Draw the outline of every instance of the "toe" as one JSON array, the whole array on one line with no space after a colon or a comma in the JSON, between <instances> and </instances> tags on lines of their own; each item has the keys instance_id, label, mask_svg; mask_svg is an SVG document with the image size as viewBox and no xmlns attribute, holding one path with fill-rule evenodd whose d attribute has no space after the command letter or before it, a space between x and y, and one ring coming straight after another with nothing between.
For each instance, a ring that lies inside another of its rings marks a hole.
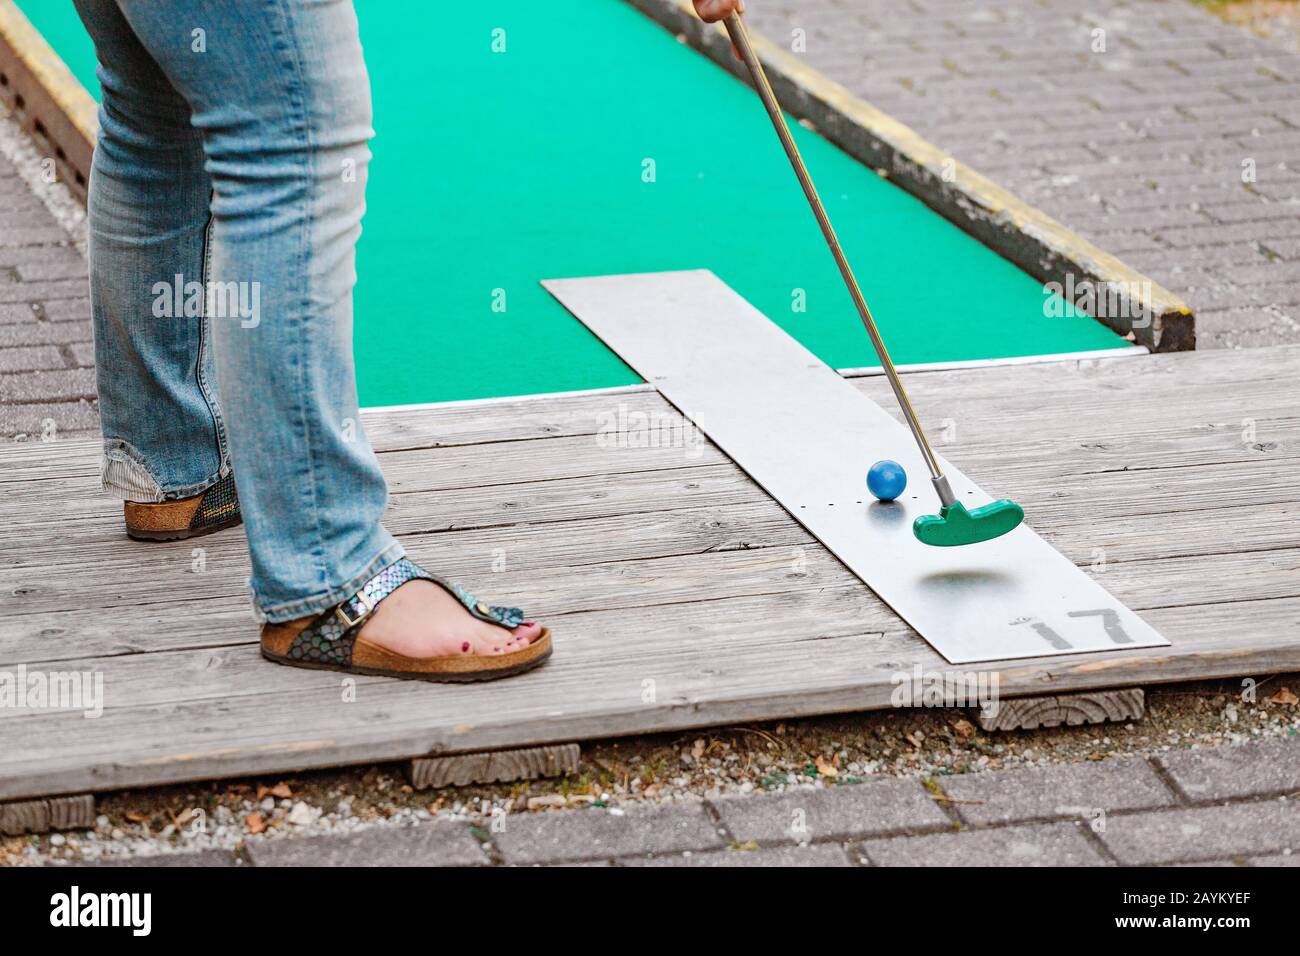
<instances>
[{"instance_id":1,"label":"toe","mask_svg":"<svg viewBox=\"0 0 1300 956\"><path fill-rule=\"evenodd\" d=\"M527 620L511 631L515 647L526 646L539 638L543 629L541 625Z\"/></svg>"},{"instance_id":2,"label":"toe","mask_svg":"<svg viewBox=\"0 0 1300 956\"><path fill-rule=\"evenodd\" d=\"M481 656L495 656L511 652L518 649L519 643L509 632L498 626L481 622L476 622L477 626L470 639L473 645L474 653Z\"/></svg>"}]
</instances>

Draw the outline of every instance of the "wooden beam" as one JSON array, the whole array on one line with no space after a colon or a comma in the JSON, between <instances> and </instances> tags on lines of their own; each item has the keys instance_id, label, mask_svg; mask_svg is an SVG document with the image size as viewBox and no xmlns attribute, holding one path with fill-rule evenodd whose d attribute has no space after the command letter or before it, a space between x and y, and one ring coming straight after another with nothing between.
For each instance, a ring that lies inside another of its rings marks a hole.
<instances>
[{"instance_id":1,"label":"wooden beam","mask_svg":"<svg viewBox=\"0 0 1300 956\"><path fill-rule=\"evenodd\" d=\"M1030 730L1042 727L1073 726L1111 722L1121 722L1141 719L1145 713L1143 688L1133 687L1073 694L1015 698L999 702L993 715L977 712L979 725L986 731Z\"/></svg>"},{"instance_id":2,"label":"wooden beam","mask_svg":"<svg viewBox=\"0 0 1300 956\"><path fill-rule=\"evenodd\" d=\"M78 794L74 795L0 803L0 835L12 836L47 832L53 830L64 830L93 828L95 824L95 812L93 794Z\"/></svg>"},{"instance_id":3,"label":"wooden beam","mask_svg":"<svg viewBox=\"0 0 1300 956\"><path fill-rule=\"evenodd\" d=\"M577 771L581 751L577 742L543 746L413 759L406 764L407 777L414 788L423 789L476 784L502 783L562 776Z\"/></svg>"}]
</instances>

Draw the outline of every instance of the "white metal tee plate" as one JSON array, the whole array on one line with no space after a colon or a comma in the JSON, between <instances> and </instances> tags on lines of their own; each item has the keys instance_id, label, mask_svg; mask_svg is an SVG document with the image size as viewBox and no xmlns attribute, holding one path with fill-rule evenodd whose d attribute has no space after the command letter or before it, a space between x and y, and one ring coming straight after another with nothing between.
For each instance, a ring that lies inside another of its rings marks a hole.
<instances>
[{"instance_id":1,"label":"white metal tee plate","mask_svg":"<svg viewBox=\"0 0 1300 956\"><path fill-rule=\"evenodd\" d=\"M939 507L927 470L908 430L707 270L544 281L543 285L573 314L696 425L942 655L954 664L1168 645L1168 641L1025 525L994 541L957 548L934 548L918 542L911 533L912 520ZM876 502L866 490L865 475L872 462L889 458L901 463L910 477L904 496L894 503ZM944 469L959 500L972 507L992 500L965 475L945 463Z\"/></svg>"}]
</instances>

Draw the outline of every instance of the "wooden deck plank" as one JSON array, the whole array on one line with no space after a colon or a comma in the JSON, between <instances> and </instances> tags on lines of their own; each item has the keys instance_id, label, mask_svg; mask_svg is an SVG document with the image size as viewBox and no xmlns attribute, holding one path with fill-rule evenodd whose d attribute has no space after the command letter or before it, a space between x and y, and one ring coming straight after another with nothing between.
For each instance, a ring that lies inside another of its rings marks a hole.
<instances>
[{"instance_id":1,"label":"wooden deck plank","mask_svg":"<svg viewBox=\"0 0 1300 956\"><path fill-rule=\"evenodd\" d=\"M1236 550L1231 543L1239 510L1276 508L1294 503L1300 496L1294 474L1300 472L1300 459L1290 459L1291 469L1264 473L1251 461L1160 470L1120 471L1053 479L1008 472L994 488L1021 501L1034 526L1050 538L1057 521L1102 509L1109 519L1143 515L1195 512L1203 533L1217 528L1223 538L1222 551ZM240 535L234 534L219 542L183 542L166 548L139 543L130 550L137 557L73 566L81 573L52 575L39 558L18 569L0 569L0 589L15 596L10 613L16 616L52 613L75 604L88 586L107 585L99 591L103 607L139 608L152 603L200 599L231 591L246 574ZM617 482L599 478L599 488L622 488L617 496L591 498L591 478L490 487L476 490L470 501L463 495L437 512L442 518L408 509L406 515L422 522L456 522L472 528L503 527L500 505L513 503L522 489L528 502L515 510L535 522L545 514L552 534L566 534L570 505L582 505L587 517L622 518L633 534L642 513L625 505L640 500L642 508L657 506L635 497L638 489L658 486L661 475L679 476L681 469L621 476ZM696 473L710 472L734 497L708 503L753 508L768 500L730 465L702 466ZM491 563L491 551L473 556L468 567L442 553L426 559L447 574L472 573ZM399 518L406 498L452 495L451 491L395 496L388 526L398 533L410 533L410 523ZM1177 544L1159 521L1149 524L1167 550ZM204 572L190 572L194 547L204 548ZM1299 535L1275 541L1275 547L1300 546ZM167 590L157 587L159 574L176 575ZM0 619L0 647L11 625ZM497 590L508 586L495 579L482 585ZM676 498L648 499L662 507ZM616 498L625 508L607 508ZM790 536L783 543L807 539Z\"/></svg>"},{"instance_id":2,"label":"wooden deck plank","mask_svg":"<svg viewBox=\"0 0 1300 956\"><path fill-rule=\"evenodd\" d=\"M490 706L470 689L385 680L366 685L353 704L341 705L338 683L324 689L300 690L120 709L109 726L71 713L40 716L42 746L29 730L5 757L0 799L121 787L515 746L522 735L557 741L691 728L733 722L890 707L893 677L918 665L927 671L952 671L922 642L901 630L891 635L831 637L800 642L796 652L781 644L746 648L743 654L721 654L707 641L665 665L649 649L633 657L609 654L607 639L586 655L571 647L565 668L513 680L507 706ZM1240 605L1163 609L1149 614L1154 625L1180 637L1176 647L1025 662L998 671L1004 696L1067 692L1108 684L1118 686L1273 672L1295 667L1300 650L1300 598L1250 603L1252 629L1241 647L1225 648L1222 634L1241 625ZM668 606L639 622L654 639L679 630L684 623ZM251 646L230 654L264 669ZM646 680L655 680L656 703L642 701ZM570 636L585 632L566 621Z\"/></svg>"},{"instance_id":3,"label":"wooden deck plank","mask_svg":"<svg viewBox=\"0 0 1300 956\"><path fill-rule=\"evenodd\" d=\"M394 490L388 523L419 559L489 595L515 598L557 628L557 656L545 669L498 686L465 688L357 678L358 702L341 704L339 675L272 667L257 656L256 628L242 593L247 561L239 531L168 545L131 544L122 537L117 505L97 492L97 444L60 442L0 447L0 665L101 670L111 705L102 717L0 709L0 798L8 799L439 753L455 753L748 720L889 706L893 676L913 668L953 671L709 444L688 460L682 447L618 447L596 440L606 423L634 411L672 421L672 410L651 390L628 391L365 413ZM1043 694L1300 668L1300 401L1300 347L1217 353L913 374L908 387L929 421L954 408L958 441L939 447L988 487L1023 500L1035 528L1080 566L1102 559L1097 578L1175 641L1172 648L1025 661L998 667L1004 696ZM885 382L863 377L854 383L889 408ZM202 546L208 570L191 571L193 546ZM1257 442L1243 440L1243 419L1254 420ZM656 701L642 701L645 680L655 681Z\"/></svg>"}]
</instances>

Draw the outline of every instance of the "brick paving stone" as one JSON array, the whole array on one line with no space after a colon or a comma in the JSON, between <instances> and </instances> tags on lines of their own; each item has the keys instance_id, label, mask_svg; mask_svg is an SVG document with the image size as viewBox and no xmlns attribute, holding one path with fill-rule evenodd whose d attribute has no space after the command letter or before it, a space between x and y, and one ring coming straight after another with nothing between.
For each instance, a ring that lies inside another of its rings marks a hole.
<instances>
[{"instance_id":1,"label":"brick paving stone","mask_svg":"<svg viewBox=\"0 0 1300 956\"><path fill-rule=\"evenodd\" d=\"M93 341L77 341L69 344L67 351L77 366L82 367L93 367L95 363Z\"/></svg>"},{"instance_id":2,"label":"brick paving stone","mask_svg":"<svg viewBox=\"0 0 1300 956\"><path fill-rule=\"evenodd\" d=\"M194 868L231 867L243 865L232 851L209 849L199 851L104 859L82 864L97 867L179 867Z\"/></svg>"},{"instance_id":3,"label":"brick paving stone","mask_svg":"<svg viewBox=\"0 0 1300 956\"><path fill-rule=\"evenodd\" d=\"M88 280L88 265L78 254L71 257L51 256L41 261L19 264L15 267L20 280L24 282L36 282L75 279L81 282L82 296Z\"/></svg>"},{"instance_id":4,"label":"brick paving stone","mask_svg":"<svg viewBox=\"0 0 1300 956\"><path fill-rule=\"evenodd\" d=\"M57 322L38 321L34 317L26 323L0 324L0 349L46 344L58 345L78 343L88 347L93 337L93 332L90 323L85 321ZM91 363L78 360L78 365L88 365Z\"/></svg>"},{"instance_id":5,"label":"brick paving stone","mask_svg":"<svg viewBox=\"0 0 1300 956\"><path fill-rule=\"evenodd\" d=\"M29 303L0 303L0 324L14 324L31 322L40 318L36 312Z\"/></svg>"},{"instance_id":6,"label":"brick paving stone","mask_svg":"<svg viewBox=\"0 0 1300 956\"><path fill-rule=\"evenodd\" d=\"M933 830L952 826L952 821L939 807L917 780L885 780L815 789L710 800L728 832L740 843L752 841L762 844L800 843L833 839L848 840L876 834Z\"/></svg>"},{"instance_id":7,"label":"brick paving stone","mask_svg":"<svg viewBox=\"0 0 1300 956\"><path fill-rule=\"evenodd\" d=\"M29 265L50 262L81 264L81 275L87 275L86 261L71 243L62 245L50 245L9 247L0 249L0 268Z\"/></svg>"},{"instance_id":8,"label":"brick paving stone","mask_svg":"<svg viewBox=\"0 0 1300 956\"><path fill-rule=\"evenodd\" d=\"M99 419L95 408L90 402L80 402L7 405L0 404L0 436L7 438L18 435L40 436L46 432L48 423L52 423L58 437L70 437L75 436L92 437L99 434Z\"/></svg>"},{"instance_id":9,"label":"brick paving stone","mask_svg":"<svg viewBox=\"0 0 1300 956\"><path fill-rule=\"evenodd\" d=\"M1300 853L1293 852L1289 854L1281 854L1250 858L1246 861L1252 866L1265 867L1300 867Z\"/></svg>"},{"instance_id":10,"label":"brick paving stone","mask_svg":"<svg viewBox=\"0 0 1300 956\"><path fill-rule=\"evenodd\" d=\"M610 858L723 848L725 844L701 802L682 802L648 807L632 807L620 813L599 809L549 811L508 818L505 830L490 836L505 863L546 863L573 860Z\"/></svg>"},{"instance_id":11,"label":"brick paving stone","mask_svg":"<svg viewBox=\"0 0 1300 956\"><path fill-rule=\"evenodd\" d=\"M40 245L45 244L52 245L67 241L68 234L56 224L46 226L24 226L16 228L6 228L0 229L0 247Z\"/></svg>"},{"instance_id":12,"label":"brick paving stone","mask_svg":"<svg viewBox=\"0 0 1300 956\"><path fill-rule=\"evenodd\" d=\"M50 321L89 320L91 315L89 298L69 298L44 302L42 311L45 318Z\"/></svg>"},{"instance_id":13,"label":"brick paving stone","mask_svg":"<svg viewBox=\"0 0 1300 956\"><path fill-rule=\"evenodd\" d=\"M1107 816L1117 811L1172 806L1177 800L1147 761L1140 759L1113 759L1103 761L1018 770L961 774L937 778L944 793L955 800L954 809L965 822L976 824L1004 823L1034 819L1079 818L1086 820Z\"/></svg>"},{"instance_id":14,"label":"brick paving stone","mask_svg":"<svg viewBox=\"0 0 1300 956\"><path fill-rule=\"evenodd\" d=\"M432 823L403 827L378 827L355 833L314 837L250 841L245 845L248 858L256 866L396 867L411 866L482 866L491 862L467 822L437 821Z\"/></svg>"},{"instance_id":15,"label":"brick paving stone","mask_svg":"<svg viewBox=\"0 0 1300 956\"><path fill-rule=\"evenodd\" d=\"M1300 795L1300 739L1246 743L1238 745L1162 753L1157 759L1180 789L1193 801L1220 801L1229 799L1294 793Z\"/></svg>"},{"instance_id":16,"label":"brick paving stone","mask_svg":"<svg viewBox=\"0 0 1300 956\"><path fill-rule=\"evenodd\" d=\"M1112 816L1107 818L1101 840L1121 863L1136 865L1219 859L1287 849L1300 852L1300 800L1274 800Z\"/></svg>"},{"instance_id":17,"label":"brick paving stone","mask_svg":"<svg viewBox=\"0 0 1300 956\"><path fill-rule=\"evenodd\" d=\"M748 850L727 850L685 854L672 854L649 859L637 858L616 861L621 865L644 867L846 867L854 865L841 845L831 843L808 846L794 846Z\"/></svg>"},{"instance_id":18,"label":"brick paving stone","mask_svg":"<svg viewBox=\"0 0 1300 956\"><path fill-rule=\"evenodd\" d=\"M37 346L0 349L0 373L66 368L67 364L60 348L50 345Z\"/></svg>"},{"instance_id":19,"label":"brick paving stone","mask_svg":"<svg viewBox=\"0 0 1300 956\"><path fill-rule=\"evenodd\" d=\"M0 282L0 302L11 303L25 303L67 299L76 299L84 297L87 292L86 279L79 277L74 279L59 279L47 281L7 283Z\"/></svg>"},{"instance_id":20,"label":"brick paving stone","mask_svg":"<svg viewBox=\"0 0 1300 956\"><path fill-rule=\"evenodd\" d=\"M62 401L94 398L95 394L94 372L90 369L63 369L9 374L0 379L0 402L14 402L18 403Z\"/></svg>"},{"instance_id":21,"label":"brick paving stone","mask_svg":"<svg viewBox=\"0 0 1300 956\"><path fill-rule=\"evenodd\" d=\"M1108 862L1089 841L1077 823L1051 823L866 841L858 847L873 865L882 866L1101 866Z\"/></svg>"}]
</instances>

